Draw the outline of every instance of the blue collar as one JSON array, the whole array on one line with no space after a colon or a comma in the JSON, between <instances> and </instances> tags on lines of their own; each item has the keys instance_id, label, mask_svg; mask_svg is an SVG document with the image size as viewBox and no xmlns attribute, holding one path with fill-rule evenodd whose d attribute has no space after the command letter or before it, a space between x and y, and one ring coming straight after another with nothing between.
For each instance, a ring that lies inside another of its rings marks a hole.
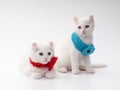
<instances>
[{"instance_id":1,"label":"blue collar","mask_svg":"<svg viewBox=\"0 0 120 90\"><path fill-rule=\"evenodd\" d=\"M80 52L81 52L83 56L87 56L91 54L95 51L95 49L93 44L89 45L88 45L82 41L78 35L74 32L73 31L71 38L75 48Z\"/></svg>"}]
</instances>

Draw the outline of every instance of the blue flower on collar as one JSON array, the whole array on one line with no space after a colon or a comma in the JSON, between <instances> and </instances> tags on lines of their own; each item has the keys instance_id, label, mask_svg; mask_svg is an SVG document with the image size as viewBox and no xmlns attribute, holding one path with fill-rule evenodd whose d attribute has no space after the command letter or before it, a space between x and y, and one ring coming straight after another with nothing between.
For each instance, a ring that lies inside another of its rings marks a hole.
<instances>
[{"instance_id":1,"label":"blue flower on collar","mask_svg":"<svg viewBox=\"0 0 120 90\"><path fill-rule=\"evenodd\" d=\"M95 51L94 45L93 44L89 45L88 45L82 41L78 35L74 32L73 31L71 38L75 48L83 54L83 56L87 56L91 54Z\"/></svg>"},{"instance_id":2,"label":"blue flower on collar","mask_svg":"<svg viewBox=\"0 0 120 90\"><path fill-rule=\"evenodd\" d=\"M83 56L87 56L93 53L95 49L93 45L89 45L89 46L85 48L82 52Z\"/></svg>"}]
</instances>

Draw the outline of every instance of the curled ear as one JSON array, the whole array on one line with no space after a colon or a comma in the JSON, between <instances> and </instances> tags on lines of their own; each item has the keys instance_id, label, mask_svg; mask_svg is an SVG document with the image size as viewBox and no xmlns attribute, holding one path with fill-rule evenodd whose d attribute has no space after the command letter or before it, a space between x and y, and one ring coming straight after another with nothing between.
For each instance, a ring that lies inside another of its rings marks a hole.
<instances>
[{"instance_id":1,"label":"curled ear","mask_svg":"<svg viewBox=\"0 0 120 90\"><path fill-rule=\"evenodd\" d=\"M95 16L91 15L89 16L89 20L93 22L94 21L94 17Z\"/></svg>"},{"instance_id":2,"label":"curled ear","mask_svg":"<svg viewBox=\"0 0 120 90\"><path fill-rule=\"evenodd\" d=\"M49 42L49 46L54 47L54 43L53 42Z\"/></svg>"},{"instance_id":3,"label":"curled ear","mask_svg":"<svg viewBox=\"0 0 120 90\"><path fill-rule=\"evenodd\" d=\"M38 44L35 42L33 43L32 44L32 49L33 51L37 51L39 48Z\"/></svg>"},{"instance_id":4,"label":"curled ear","mask_svg":"<svg viewBox=\"0 0 120 90\"><path fill-rule=\"evenodd\" d=\"M80 20L76 17L73 18L75 24L77 25L79 21Z\"/></svg>"}]
</instances>

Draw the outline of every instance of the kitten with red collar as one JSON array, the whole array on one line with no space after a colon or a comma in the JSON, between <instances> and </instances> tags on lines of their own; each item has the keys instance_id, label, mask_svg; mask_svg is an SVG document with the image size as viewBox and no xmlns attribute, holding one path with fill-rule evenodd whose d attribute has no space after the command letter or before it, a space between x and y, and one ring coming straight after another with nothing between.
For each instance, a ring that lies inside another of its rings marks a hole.
<instances>
[{"instance_id":1,"label":"kitten with red collar","mask_svg":"<svg viewBox=\"0 0 120 90\"><path fill-rule=\"evenodd\" d=\"M54 66L56 62L57 58L57 57L54 56L54 46L53 42L49 42L49 45L40 45L37 43L33 43L31 49L29 56L27 58L26 62L24 62L24 67L23 65L22 71L27 75L32 77L36 79L41 79L39 78L45 77L51 79L51 78L55 78L56 72Z\"/></svg>"}]
</instances>

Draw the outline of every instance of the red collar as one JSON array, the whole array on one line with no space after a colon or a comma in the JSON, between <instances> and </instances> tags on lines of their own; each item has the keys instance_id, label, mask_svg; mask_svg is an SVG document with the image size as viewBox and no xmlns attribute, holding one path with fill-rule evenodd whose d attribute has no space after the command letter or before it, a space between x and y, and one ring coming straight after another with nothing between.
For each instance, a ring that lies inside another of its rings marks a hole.
<instances>
[{"instance_id":1,"label":"red collar","mask_svg":"<svg viewBox=\"0 0 120 90\"><path fill-rule=\"evenodd\" d=\"M52 69L56 62L58 58L59 57L52 57L50 61L51 62L46 63L48 64L43 64L36 62L35 62L31 60L33 59L29 58L31 64L35 67L40 68L47 67L49 71Z\"/></svg>"}]
</instances>

